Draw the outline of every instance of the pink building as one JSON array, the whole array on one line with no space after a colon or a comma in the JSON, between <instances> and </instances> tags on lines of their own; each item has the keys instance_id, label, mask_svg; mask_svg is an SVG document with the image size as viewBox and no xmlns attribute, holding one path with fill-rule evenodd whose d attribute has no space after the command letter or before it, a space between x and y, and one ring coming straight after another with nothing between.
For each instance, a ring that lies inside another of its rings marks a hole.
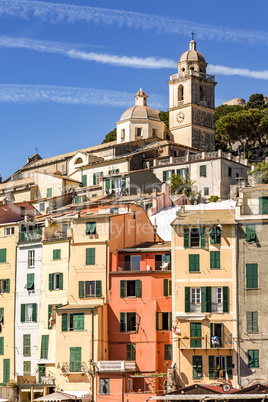
<instances>
[{"instance_id":1,"label":"pink building","mask_svg":"<svg viewBox=\"0 0 268 402\"><path fill-rule=\"evenodd\" d=\"M97 390L97 401L104 400L117 400L129 402L145 401L151 395L160 395L164 392L167 370L172 364L172 318L170 242L166 243L144 243L132 248L119 249L116 253L111 254L108 315L109 341L109 361L98 361Z\"/></svg>"}]
</instances>

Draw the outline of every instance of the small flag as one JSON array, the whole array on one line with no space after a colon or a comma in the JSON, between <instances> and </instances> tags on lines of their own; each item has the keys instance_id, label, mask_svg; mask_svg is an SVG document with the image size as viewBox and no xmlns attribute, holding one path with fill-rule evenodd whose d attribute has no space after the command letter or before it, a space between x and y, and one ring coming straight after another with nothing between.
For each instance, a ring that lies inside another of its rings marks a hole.
<instances>
[{"instance_id":1,"label":"small flag","mask_svg":"<svg viewBox=\"0 0 268 402\"><path fill-rule=\"evenodd\" d=\"M231 385L231 381L230 381L227 371L226 373L226 382Z\"/></svg>"},{"instance_id":2,"label":"small flag","mask_svg":"<svg viewBox=\"0 0 268 402\"><path fill-rule=\"evenodd\" d=\"M53 328L53 319L52 312L49 320L49 327L52 328Z\"/></svg>"}]
</instances>

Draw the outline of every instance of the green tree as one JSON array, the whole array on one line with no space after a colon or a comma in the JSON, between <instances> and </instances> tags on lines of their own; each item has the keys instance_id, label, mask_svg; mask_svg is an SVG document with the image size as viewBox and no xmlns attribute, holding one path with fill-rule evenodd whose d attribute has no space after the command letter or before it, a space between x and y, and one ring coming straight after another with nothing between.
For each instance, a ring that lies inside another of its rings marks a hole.
<instances>
[{"instance_id":1,"label":"green tree","mask_svg":"<svg viewBox=\"0 0 268 402\"><path fill-rule=\"evenodd\" d=\"M257 94L252 94L249 98L249 100L245 106L246 109L251 109L256 108L261 110L267 108L268 106L265 102L263 94L255 93Z\"/></svg>"},{"instance_id":2,"label":"green tree","mask_svg":"<svg viewBox=\"0 0 268 402\"><path fill-rule=\"evenodd\" d=\"M262 184L263 183L267 184L268 182L268 163L264 161L263 161L254 165L254 170L249 173L249 174L253 176L254 181L258 184Z\"/></svg>"},{"instance_id":3,"label":"green tree","mask_svg":"<svg viewBox=\"0 0 268 402\"><path fill-rule=\"evenodd\" d=\"M166 136L168 140L170 138L169 121L169 114L168 110L167 112L160 111L159 113L159 117L162 122L164 122L167 128L166 131Z\"/></svg>"},{"instance_id":4,"label":"green tree","mask_svg":"<svg viewBox=\"0 0 268 402\"><path fill-rule=\"evenodd\" d=\"M243 110L243 106L241 105L221 105L215 108L215 121L219 120L222 117L229 114L230 113L239 112L237 111Z\"/></svg>"},{"instance_id":5,"label":"green tree","mask_svg":"<svg viewBox=\"0 0 268 402\"><path fill-rule=\"evenodd\" d=\"M187 196L189 196L193 195L193 191L192 187L194 183L193 181L188 178L190 177L182 177L179 175L172 174L170 185L170 190L171 194L182 194L183 190Z\"/></svg>"},{"instance_id":6,"label":"green tree","mask_svg":"<svg viewBox=\"0 0 268 402\"><path fill-rule=\"evenodd\" d=\"M113 141L115 141L117 136L117 132L115 127L114 129L107 134L102 142L102 144L107 143Z\"/></svg>"}]
</instances>

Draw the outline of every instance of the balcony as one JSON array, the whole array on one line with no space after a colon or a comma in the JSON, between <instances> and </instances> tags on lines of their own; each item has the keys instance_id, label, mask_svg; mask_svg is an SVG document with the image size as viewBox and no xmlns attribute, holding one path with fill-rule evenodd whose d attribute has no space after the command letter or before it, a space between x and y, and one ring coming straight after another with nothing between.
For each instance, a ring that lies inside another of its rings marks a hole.
<instances>
[{"instance_id":1,"label":"balcony","mask_svg":"<svg viewBox=\"0 0 268 402\"><path fill-rule=\"evenodd\" d=\"M72 375L76 374L83 375L89 370L86 363L84 362L63 362L62 365L61 369L63 374L66 375Z\"/></svg>"},{"instance_id":2,"label":"balcony","mask_svg":"<svg viewBox=\"0 0 268 402\"><path fill-rule=\"evenodd\" d=\"M70 229L66 229L61 227L51 227L49 228L45 228L44 235L44 240L47 241L51 241L64 240L70 237L71 237L71 233Z\"/></svg>"},{"instance_id":3,"label":"balcony","mask_svg":"<svg viewBox=\"0 0 268 402\"><path fill-rule=\"evenodd\" d=\"M97 368L98 372L135 372L136 370L136 362L132 361L98 361Z\"/></svg>"},{"instance_id":4,"label":"balcony","mask_svg":"<svg viewBox=\"0 0 268 402\"><path fill-rule=\"evenodd\" d=\"M212 343L212 339L209 335L205 335L204 337L186 337L188 336L178 338L179 349L229 349L233 349L233 344L232 337L226 332L223 337L224 338L218 337L218 341Z\"/></svg>"},{"instance_id":5,"label":"balcony","mask_svg":"<svg viewBox=\"0 0 268 402\"><path fill-rule=\"evenodd\" d=\"M189 70L182 73L178 73L170 76L170 79L171 81L181 79L179 80L186 79L192 76L204 79L208 81L213 82L215 81L215 76L210 75L196 71L192 70Z\"/></svg>"},{"instance_id":6,"label":"balcony","mask_svg":"<svg viewBox=\"0 0 268 402\"><path fill-rule=\"evenodd\" d=\"M29 242L40 241L42 238L42 229L36 229L36 230L21 232L19 234L19 242Z\"/></svg>"}]
</instances>

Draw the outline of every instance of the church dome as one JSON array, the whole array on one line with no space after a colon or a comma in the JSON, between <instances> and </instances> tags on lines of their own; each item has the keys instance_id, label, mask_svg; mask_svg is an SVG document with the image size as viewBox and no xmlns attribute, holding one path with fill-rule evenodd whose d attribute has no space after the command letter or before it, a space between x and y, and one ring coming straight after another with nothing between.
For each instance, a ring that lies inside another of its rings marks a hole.
<instances>
[{"instance_id":1,"label":"church dome","mask_svg":"<svg viewBox=\"0 0 268 402\"><path fill-rule=\"evenodd\" d=\"M188 51L184 52L181 56L179 62L196 62L194 61L206 63L204 56L200 52L196 51L196 43L193 39L190 43L190 47Z\"/></svg>"},{"instance_id":2,"label":"church dome","mask_svg":"<svg viewBox=\"0 0 268 402\"><path fill-rule=\"evenodd\" d=\"M130 119L143 119L160 121L159 115L158 114L155 110L148 106L142 105L136 105L126 110L122 115L120 119L120 121Z\"/></svg>"}]
</instances>

